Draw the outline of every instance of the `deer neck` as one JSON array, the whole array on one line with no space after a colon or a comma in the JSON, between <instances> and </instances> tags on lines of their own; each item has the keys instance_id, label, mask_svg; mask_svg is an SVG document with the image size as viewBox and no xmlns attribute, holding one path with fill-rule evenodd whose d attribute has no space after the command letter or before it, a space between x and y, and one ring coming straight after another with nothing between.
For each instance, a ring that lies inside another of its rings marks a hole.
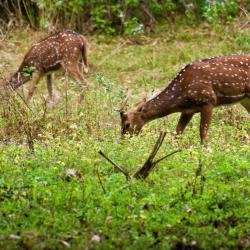
<instances>
[{"instance_id":1,"label":"deer neck","mask_svg":"<svg viewBox=\"0 0 250 250\"><path fill-rule=\"evenodd\" d=\"M146 102L143 108L143 114L146 121L148 121L163 117L175 112L178 112L181 102L178 88L176 88L176 86L172 84L170 84L167 88L162 91L159 95L150 100Z\"/></svg>"}]
</instances>

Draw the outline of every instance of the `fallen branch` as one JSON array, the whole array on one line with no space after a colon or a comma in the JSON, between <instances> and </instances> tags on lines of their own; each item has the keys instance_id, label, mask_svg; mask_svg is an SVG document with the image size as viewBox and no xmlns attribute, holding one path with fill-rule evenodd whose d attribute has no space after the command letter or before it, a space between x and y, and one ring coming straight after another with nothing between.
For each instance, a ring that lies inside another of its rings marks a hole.
<instances>
[{"instance_id":1,"label":"fallen branch","mask_svg":"<svg viewBox=\"0 0 250 250\"><path fill-rule=\"evenodd\" d=\"M140 178L145 179L147 177L153 166L153 160L161 146L164 139L166 135L166 132L161 132L159 137L155 144L153 149L148 158L141 168L134 174L134 178L138 179Z\"/></svg>"},{"instance_id":2,"label":"fallen branch","mask_svg":"<svg viewBox=\"0 0 250 250\"><path fill-rule=\"evenodd\" d=\"M98 178L100 184L105 195L106 191L103 184L102 183L99 173L98 169L96 169L96 171Z\"/></svg>"},{"instance_id":3,"label":"fallen branch","mask_svg":"<svg viewBox=\"0 0 250 250\"><path fill-rule=\"evenodd\" d=\"M114 166L114 167L125 175L127 179L131 179L132 177L136 179L146 179L146 178L152 170L158 163L176 153L181 151L182 150L178 150L174 151L167 155L155 161L153 161L163 142L166 135L166 132L161 132L159 137L156 142L148 158L141 168L138 169L135 174L131 177L128 172L121 167L116 164L101 151L99 151L99 154L103 157Z\"/></svg>"},{"instance_id":4,"label":"fallen branch","mask_svg":"<svg viewBox=\"0 0 250 250\"><path fill-rule=\"evenodd\" d=\"M121 167L119 166L110 159L100 150L98 153L103 157L115 167L115 169L119 170L121 172L125 175L127 179L131 179L131 177L128 172Z\"/></svg>"}]
</instances>

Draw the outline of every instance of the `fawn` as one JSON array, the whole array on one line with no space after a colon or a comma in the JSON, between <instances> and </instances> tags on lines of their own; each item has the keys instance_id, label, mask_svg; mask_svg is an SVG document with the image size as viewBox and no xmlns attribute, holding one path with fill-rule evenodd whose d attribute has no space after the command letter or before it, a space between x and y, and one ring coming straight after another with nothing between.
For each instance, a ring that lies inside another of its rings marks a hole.
<instances>
[{"instance_id":1,"label":"fawn","mask_svg":"<svg viewBox=\"0 0 250 250\"><path fill-rule=\"evenodd\" d=\"M83 69L88 70L87 49L87 39L83 36L71 30L65 30L65 31L53 34L42 40L32 45L32 46L26 54L18 70L10 77L4 81L4 86L10 86L14 90L31 79L32 83L25 100L28 102L32 96L36 88L36 86L40 78L45 75L47 76L47 87L50 100L53 96L52 81L51 72L57 70L62 67L71 77L81 84L84 82Z\"/></svg>"},{"instance_id":2,"label":"fawn","mask_svg":"<svg viewBox=\"0 0 250 250\"><path fill-rule=\"evenodd\" d=\"M127 132L131 134L140 132L145 123L155 119L163 117L176 112L182 112L176 128L176 133L181 134L195 113L199 112L201 116L200 127L200 133L201 145L207 138L207 134L211 120L213 108L221 105L232 104L239 102L250 114L250 55L225 55L196 61L185 66L163 91L151 100L144 100L138 103L132 108L126 112L120 109L122 132L123 134Z\"/></svg>"}]
</instances>

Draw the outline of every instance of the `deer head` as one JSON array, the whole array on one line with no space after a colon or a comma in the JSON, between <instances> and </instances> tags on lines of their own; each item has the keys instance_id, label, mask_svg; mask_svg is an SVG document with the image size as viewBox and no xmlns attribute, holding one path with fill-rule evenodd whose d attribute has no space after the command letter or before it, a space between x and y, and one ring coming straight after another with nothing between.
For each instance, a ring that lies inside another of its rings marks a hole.
<instances>
[{"instance_id":1,"label":"deer head","mask_svg":"<svg viewBox=\"0 0 250 250\"><path fill-rule=\"evenodd\" d=\"M148 117L148 113L146 105L147 103L160 93L160 89L155 89L149 93L144 93L143 96L143 100L135 104L134 107L127 111L123 110L127 102L128 98L128 96L126 97L121 109L120 110L121 122L122 130L122 134L128 133L133 134L137 134L139 133L146 122L149 121Z\"/></svg>"},{"instance_id":2,"label":"deer head","mask_svg":"<svg viewBox=\"0 0 250 250\"><path fill-rule=\"evenodd\" d=\"M30 78L30 76L23 75L22 73L17 71L18 72L15 72L12 76L8 76L5 80L6 85L10 85L13 89L17 89L20 86L25 82L29 80Z\"/></svg>"},{"instance_id":3,"label":"deer head","mask_svg":"<svg viewBox=\"0 0 250 250\"><path fill-rule=\"evenodd\" d=\"M143 114L143 106L145 105L146 101L147 100L143 100L139 102L138 102L135 106L126 112L123 110L120 111L121 120L122 134L130 133L131 134L138 134L141 130L143 126L146 122L146 120Z\"/></svg>"}]
</instances>

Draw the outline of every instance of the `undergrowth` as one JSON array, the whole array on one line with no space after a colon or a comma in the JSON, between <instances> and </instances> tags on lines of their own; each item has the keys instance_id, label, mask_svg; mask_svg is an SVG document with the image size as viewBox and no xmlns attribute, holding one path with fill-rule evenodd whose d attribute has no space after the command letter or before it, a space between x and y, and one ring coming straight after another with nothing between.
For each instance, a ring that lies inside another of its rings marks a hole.
<instances>
[{"instance_id":1,"label":"undergrowth","mask_svg":"<svg viewBox=\"0 0 250 250\"><path fill-rule=\"evenodd\" d=\"M46 102L47 93L45 79L41 80L37 91L28 107L23 103L21 89L18 95L13 93L9 103L2 99L1 107L0 182L0 249L171 249L246 249L250 247L250 163L249 142L245 136L247 128L250 127L249 116L243 108L237 105L230 107L222 107L215 110L210 131L210 141L202 148L199 143L199 117L196 115L179 140L174 139L174 131L179 114L175 114L148 124L141 135L137 137L121 139L119 113L116 112L129 88L133 90L129 106L142 98L143 94L155 88L164 88L169 81L183 66L191 61L220 54L241 53L249 53L249 38L247 29L242 29L242 23L234 23L229 26L209 28L205 25L194 29L186 26L159 26L157 32L148 37L142 35L132 39L118 37L100 42L97 37L89 37L91 70L87 78L90 85L82 106L79 105L79 86L61 73L57 71L54 83L56 89L57 101L55 108L50 109ZM29 36L19 31L6 35L0 53L0 73L2 78L16 69L28 47L35 41L45 36L42 32L29 31ZM161 162L145 181L137 180L127 181L121 173L115 171L111 165L98 155L98 150L103 150L109 157L133 174L145 161L155 142L160 131L166 131L167 135L158 154L158 158L177 149L182 151Z\"/></svg>"}]
</instances>

